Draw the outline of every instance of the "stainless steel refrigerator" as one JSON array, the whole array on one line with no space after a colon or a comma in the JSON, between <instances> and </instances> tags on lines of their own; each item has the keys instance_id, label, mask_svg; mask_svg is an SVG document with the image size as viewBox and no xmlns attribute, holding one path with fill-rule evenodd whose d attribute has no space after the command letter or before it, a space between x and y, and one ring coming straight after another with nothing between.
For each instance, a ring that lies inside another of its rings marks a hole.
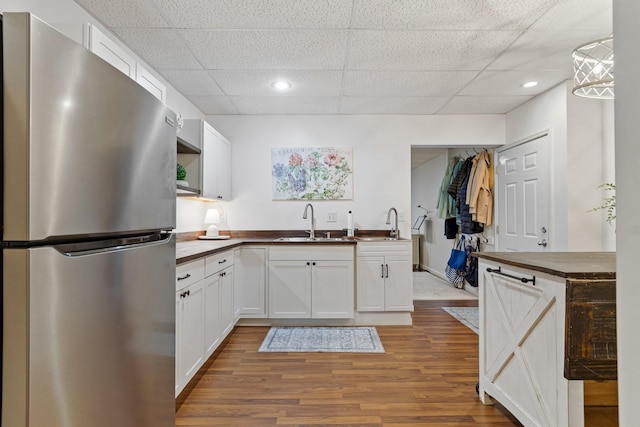
<instances>
[{"instance_id":1,"label":"stainless steel refrigerator","mask_svg":"<svg viewBox=\"0 0 640 427\"><path fill-rule=\"evenodd\" d=\"M2 425L9 427L174 427L175 277L175 241L171 231L175 226L175 186L176 144L175 114L135 82L80 45L73 42L31 14L6 12L2 18L3 75L2 212L2 286L3 290L2 359Z\"/></svg>"}]
</instances>

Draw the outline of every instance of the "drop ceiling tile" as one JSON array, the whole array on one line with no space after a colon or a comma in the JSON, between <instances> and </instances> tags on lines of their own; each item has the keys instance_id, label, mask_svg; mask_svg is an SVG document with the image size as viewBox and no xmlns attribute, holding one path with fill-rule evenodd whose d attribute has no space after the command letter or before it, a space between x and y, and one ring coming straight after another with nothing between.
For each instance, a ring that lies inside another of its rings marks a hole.
<instances>
[{"instance_id":1,"label":"drop ceiling tile","mask_svg":"<svg viewBox=\"0 0 640 427\"><path fill-rule=\"evenodd\" d=\"M148 28L168 28L168 23L159 12L156 6L152 0L111 0L107 1L101 0L74 0L92 15L109 27Z\"/></svg>"},{"instance_id":2,"label":"drop ceiling tile","mask_svg":"<svg viewBox=\"0 0 640 427\"><path fill-rule=\"evenodd\" d=\"M527 101L533 98L533 96L509 96L505 97L499 96L456 96L449 101L443 108L439 110L437 114L504 114L508 112Z\"/></svg>"},{"instance_id":3,"label":"drop ceiling tile","mask_svg":"<svg viewBox=\"0 0 640 427\"><path fill-rule=\"evenodd\" d=\"M227 114L232 115L238 114L238 109L233 104L229 98L224 96L188 96L187 99L189 100L206 115L223 115Z\"/></svg>"},{"instance_id":4,"label":"drop ceiling tile","mask_svg":"<svg viewBox=\"0 0 640 427\"><path fill-rule=\"evenodd\" d=\"M208 72L224 92L229 95L245 96L339 96L342 84L342 71L332 70L214 70ZM284 92L279 92L270 85L277 80L286 80L292 84L292 88Z\"/></svg>"},{"instance_id":5,"label":"drop ceiling tile","mask_svg":"<svg viewBox=\"0 0 640 427\"><path fill-rule=\"evenodd\" d=\"M356 70L372 69L393 70L481 70L517 38L520 32L510 31L380 31L358 30L352 32L347 69Z\"/></svg>"},{"instance_id":6,"label":"drop ceiling tile","mask_svg":"<svg viewBox=\"0 0 640 427\"><path fill-rule=\"evenodd\" d=\"M455 94L467 84L476 76L477 72L473 71L462 71L454 72L434 71L346 71L344 76L343 89L343 94L347 96L366 96L370 97L381 96L450 96Z\"/></svg>"},{"instance_id":7,"label":"drop ceiling tile","mask_svg":"<svg viewBox=\"0 0 640 427\"><path fill-rule=\"evenodd\" d=\"M551 8L536 22L532 25L531 29L540 30L600 30L610 34L613 28L612 11L612 0L561 0L555 6Z\"/></svg>"},{"instance_id":8,"label":"drop ceiling tile","mask_svg":"<svg viewBox=\"0 0 640 427\"><path fill-rule=\"evenodd\" d=\"M123 40L126 45L134 51L149 64L156 69L202 69L202 67L195 57L188 49L186 45L174 31L163 29L141 29L113 28L114 32Z\"/></svg>"},{"instance_id":9,"label":"drop ceiling tile","mask_svg":"<svg viewBox=\"0 0 640 427\"><path fill-rule=\"evenodd\" d=\"M459 95L484 96L533 96L541 93L572 77L571 71L539 70L520 70L516 71L484 71L474 78L464 89L460 91ZM527 81L539 81L538 85L532 88L524 88L520 86Z\"/></svg>"},{"instance_id":10,"label":"drop ceiling tile","mask_svg":"<svg viewBox=\"0 0 640 427\"><path fill-rule=\"evenodd\" d=\"M239 97L235 96L231 97L232 101L237 108L240 114L289 114L294 115L298 114L302 115L309 114L338 114L339 110L339 97L307 97L285 96L278 96L258 97L254 96L246 97Z\"/></svg>"},{"instance_id":11,"label":"drop ceiling tile","mask_svg":"<svg viewBox=\"0 0 640 427\"><path fill-rule=\"evenodd\" d=\"M160 9L174 27L179 28L238 29L315 28L345 28L349 26L351 11L351 1L339 0L235 0L156 0Z\"/></svg>"},{"instance_id":12,"label":"drop ceiling tile","mask_svg":"<svg viewBox=\"0 0 640 427\"><path fill-rule=\"evenodd\" d=\"M340 104L340 114L435 114L451 97L342 97Z\"/></svg>"},{"instance_id":13,"label":"drop ceiling tile","mask_svg":"<svg viewBox=\"0 0 640 427\"><path fill-rule=\"evenodd\" d=\"M484 0L480 1L458 0L355 0L352 24L352 28L383 29L464 30L508 30L512 29L523 30L527 28L549 7L558 0Z\"/></svg>"},{"instance_id":14,"label":"drop ceiling tile","mask_svg":"<svg viewBox=\"0 0 640 427\"><path fill-rule=\"evenodd\" d=\"M236 31L218 30L187 30L179 32L201 63L208 69L327 69L332 70L343 69L347 46L348 32L344 30L240 30Z\"/></svg>"},{"instance_id":15,"label":"drop ceiling tile","mask_svg":"<svg viewBox=\"0 0 640 427\"><path fill-rule=\"evenodd\" d=\"M162 75L182 94L186 96L196 95L201 96L223 96L225 94L216 84L212 77L204 70L159 70Z\"/></svg>"},{"instance_id":16,"label":"drop ceiling tile","mask_svg":"<svg viewBox=\"0 0 640 427\"><path fill-rule=\"evenodd\" d=\"M598 30L580 31L558 30L530 30L526 32L494 61L486 68L490 70L568 70L572 70L572 51L578 46L588 41L607 36Z\"/></svg>"}]
</instances>

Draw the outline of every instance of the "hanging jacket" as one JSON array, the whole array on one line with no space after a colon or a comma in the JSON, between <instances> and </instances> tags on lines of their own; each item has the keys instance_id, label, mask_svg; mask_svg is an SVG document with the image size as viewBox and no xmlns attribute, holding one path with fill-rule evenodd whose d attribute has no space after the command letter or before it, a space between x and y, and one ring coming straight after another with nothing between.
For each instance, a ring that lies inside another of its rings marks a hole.
<instances>
[{"instance_id":1,"label":"hanging jacket","mask_svg":"<svg viewBox=\"0 0 640 427\"><path fill-rule=\"evenodd\" d=\"M453 179L453 180L447 191L449 195L456 199L456 207L460 208L459 207L458 195L458 191L464 179L467 177L471 167L472 158L465 159L458 172Z\"/></svg>"},{"instance_id":2,"label":"hanging jacket","mask_svg":"<svg viewBox=\"0 0 640 427\"><path fill-rule=\"evenodd\" d=\"M462 182L458 190L457 202L459 203L460 221L460 232L466 234L472 234L481 232L485 229L480 224L474 221L468 205L466 199L467 188L469 183L471 168L469 166L468 173L463 178ZM470 160L468 163L471 164Z\"/></svg>"},{"instance_id":3,"label":"hanging jacket","mask_svg":"<svg viewBox=\"0 0 640 427\"><path fill-rule=\"evenodd\" d=\"M449 159L448 166L444 176L442 180L438 197L437 208L437 217L441 219L446 219L455 216L455 200L449 195L447 191L453 179L454 170L460 161L459 157L456 156Z\"/></svg>"},{"instance_id":4,"label":"hanging jacket","mask_svg":"<svg viewBox=\"0 0 640 427\"><path fill-rule=\"evenodd\" d=\"M493 169L491 165L491 158L486 150L474 157L468 186L467 187L466 201L469 205L473 220L486 225L491 225L493 214Z\"/></svg>"}]
</instances>

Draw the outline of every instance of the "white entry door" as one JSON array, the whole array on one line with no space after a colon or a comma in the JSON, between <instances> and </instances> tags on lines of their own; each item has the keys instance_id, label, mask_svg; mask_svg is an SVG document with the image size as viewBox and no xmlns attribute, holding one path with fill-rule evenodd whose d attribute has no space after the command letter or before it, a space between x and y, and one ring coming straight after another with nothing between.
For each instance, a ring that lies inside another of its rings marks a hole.
<instances>
[{"instance_id":1,"label":"white entry door","mask_svg":"<svg viewBox=\"0 0 640 427\"><path fill-rule=\"evenodd\" d=\"M498 216L497 241L499 251L546 251L550 249L549 234L549 212L550 176L549 151L550 138L548 133L520 144L513 145L497 151L497 175L496 179Z\"/></svg>"}]
</instances>

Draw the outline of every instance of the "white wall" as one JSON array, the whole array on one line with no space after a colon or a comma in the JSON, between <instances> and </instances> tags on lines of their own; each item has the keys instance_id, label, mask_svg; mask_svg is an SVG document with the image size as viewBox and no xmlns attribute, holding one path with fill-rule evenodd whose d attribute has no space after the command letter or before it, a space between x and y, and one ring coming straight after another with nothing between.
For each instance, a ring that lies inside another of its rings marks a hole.
<instances>
[{"instance_id":1,"label":"white wall","mask_svg":"<svg viewBox=\"0 0 640 427\"><path fill-rule=\"evenodd\" d=\"M566 82L555 87L508 113L506 117L506 140L507 144L523 141L544 131L549 131L551 146L550 154L551 160L552 185L550 199L551 204L550 245L552 251L599 251L611 249L612 232L603 221L603 212L588 212L602 203L603 192L597 187L605 182L612 169L611 161L606 161L605 153L611 153L614 138L605 137L605 129L610 126L612 115L604 113L606 104L598 100L580 98L570 93L571 82Z\"/></svg>"},{"instance_id":2,"label":"white wall","mask_svg":"<svg viewBox=\"0 0 640 427\"><path fill-rule=\"evenodd\" d=\"M638 337L640 289L638 285L638 263L640 259L640 214L640 181L638 177L638 167L640 128L639 112L640 108L640 85L638 85L638 71L640 67L640 51L637 46L640 35L640 1L615 1L613 5L613 13L615 48L615 131L616 145L615 152L617 212L617 307L617 328L619 400L619 426L630 427L638 425L638 398L640 394L640 343Z\"/></svg>"},{"instance_id":3,"label":"white wall","mask_svg":"<svg viewBox=\"0 0 640 427\"><path fill-rule=\"evenodd\" d=\"M271 191L271 148L297 146L349 146L353 147L354 199L347 201L314 201L318 229L341 229L346 227L347 212L352 209L356 226L361 229L390 229L385 223L387 211L392 206L405 215L406 222L400 223L401 236L409 237L411 225L411 175L410 154L411 146L495 145L504 142L504 115L448 116L364 115L360 116L208 116L207 120L232 143L232 187L233 201L228 204L228 224L231 229L308 229L308 220L301 219L306 201L273 201ZM328 212L338 212L338 223L327 223Z\"/></svg>"}]
</instances>

